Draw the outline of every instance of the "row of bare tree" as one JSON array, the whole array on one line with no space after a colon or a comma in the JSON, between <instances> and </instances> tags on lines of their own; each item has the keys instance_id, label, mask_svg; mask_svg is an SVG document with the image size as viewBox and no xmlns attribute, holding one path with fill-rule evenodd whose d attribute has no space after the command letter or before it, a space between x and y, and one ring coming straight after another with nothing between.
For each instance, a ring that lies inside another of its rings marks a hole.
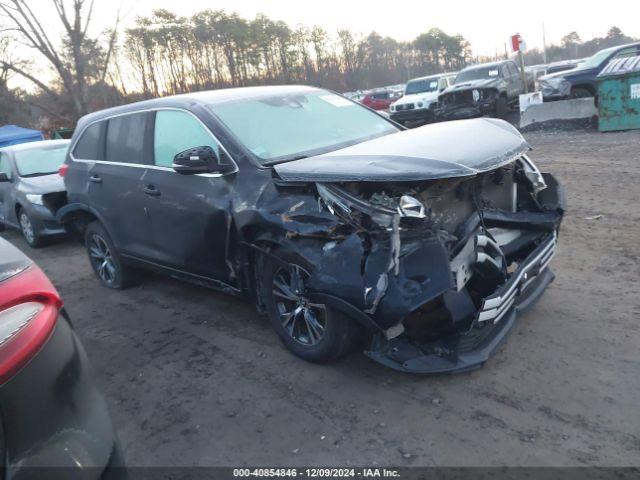
<instances>
[{"instance_id":1,"label":"row of bare tree","mask_svg":"<svg viewBox=\"0 0 640 480\"><path fill-rule=\"evenodd\" d=\"M262 14L250 21L223 10L207 10L185 18L166 10L155 10L148 16L138 17L130 28L121 28L118 14L114 14L110 28L96 34L94 26L94 0L46 0L35 10L31 0L0 0L0 124L13 121L36 125L35 117L46 120L39 127L73 126L79 117L91 111L143 98L221 87L280 83L306 83L342 91L369 88L403 82L415 76L460 69L472 60L469 43L460 35L451 36L436 27L420 35L412 42L402 42L373 32L365 37L344 29L334 35L319 26L292 28L282 21L275 21ZM551 59L570 58L591 52L601 45L618 44L630 38L613 26L606 38L582 42L574 32L563 39L563 45L547 49ZM11 77L19 78L21 84L31 84L31 89L8 88ZM527 53L528 63L540 63L541 52L535 50ZM19 55L25 51L24 46L37 54L28 60Z\"/></svg>"},{"instance_id":2,"label":"row of bare tree","mask_svg":"<svg viewBox=\"0 0 640 480\"><path fill-rule=\"evenodd\" d=\"M373 32L367 36L355 35L348 30L341 30L334 35L319 27L293 29L283 22L259 14L254 20L247 20L234 13L218 10L202 11L190 17L182 17L166 10L156 10L149 16L137 18L133 27L120 29L118 17L114 15L112 28L98 34L90 34L93 21L94 0L49 0L51 12L44 9L36 11L28 0L0 0L0 30L10 41L26 45L39 54L33 63L12 56L10 48L0 51L0 71L6 76L15 75L32 84L38 92L36 96L15 92L24 104L35 103L55 123L71 123L80 116L92 110L131 99L164 95L209 88L277 83L307 83L340 90L361 89L405 81L411 76L461 68L470 58L469 45L462 36L451 36L436 28L422 34L413 42L400 42ZM55 13L55 18L63 33L60 39L47 29L53 22L50 13ZM38 74L46 64L47 75Z\"/></svg>"},{"instance_id":3,"label":"row of bare tree","mask_svg":"<svg viewBox=\"0 0 640 480\"><path fill-rule=\"evenodd\" d=\"M221 10L200 12L189 18L178 16L166 10L158 10L148 17L138 18L135 27L126 30L125 50L139 86L145 94L156 95L232 85L303 82L341 90L365 88L404 81L414 73L425 73L459 69L471 58L468 43L460 36L452 37L436 28L418 37L415 42L399 42L391 38L384 38L374 32L366 37L358 37L348 30L340 30L334 39L321 27L291 29L285 22L272 20L261 14L251 21Z\"/></svg>"}]
</instances>

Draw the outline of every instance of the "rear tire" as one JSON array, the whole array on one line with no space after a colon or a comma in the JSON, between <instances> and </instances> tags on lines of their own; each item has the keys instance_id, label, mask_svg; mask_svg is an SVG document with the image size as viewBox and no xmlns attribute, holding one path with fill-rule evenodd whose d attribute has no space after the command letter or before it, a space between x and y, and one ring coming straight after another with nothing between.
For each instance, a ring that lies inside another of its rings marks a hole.
<instances>
[{"instance_id":1,"label":"rear tire","mask_svg":"<svg viewBox=\"0 0 640 480\"><path fill-rule=\"evenodd\" d=\"M135 272L129 267L123 264L122 260L115 248L108 234L102 225L98 222L94 221L87 226L85 233L85 244L90 262L93 269L101 283L108 288L117 289L123 289L128 287L135 283Z\"/></svg>"},{"instance_id":2,"label":"rear tire","mask_svg":"<svg viewBox=\"0 0 640 480\"><path fill-rule=\"evenodd\" d=\"M273 327L283 343L295 355L307 361L318 363L332 362L347 354L359 337L360 328L353 320L328 305L312 303L307 298L305 281L308 280L312 268L305 262L289 251L280 250L273 253L288 265L269 258L265 262L261 283L267 311Z\"/></svg>"},{"instance_id":3,"label":"rear tire","mask_svg":"<svg viewBox=\"0 0 640 480\"><path fill-rule=\"evenodd\" d=\"M21 232L23 237L28 245L32 248L37 248L41 247L44 243L42 237L38 236L32 221L30 217L23 208L19 208L17 214Z\"/></svg>"}]
</instances>

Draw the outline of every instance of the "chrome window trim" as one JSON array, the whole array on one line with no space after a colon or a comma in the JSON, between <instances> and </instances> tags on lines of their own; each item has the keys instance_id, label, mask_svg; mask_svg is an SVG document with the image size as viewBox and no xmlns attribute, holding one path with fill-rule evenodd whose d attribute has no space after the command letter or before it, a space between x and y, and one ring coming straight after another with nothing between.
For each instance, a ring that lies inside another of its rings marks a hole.
<instances>
[{"instance_id":1,"label":"chrome window trim","mask_svg":"<svg viewBox=\"0 0 640 480\"><path fill-rule=\"evenodd\" d=\"M123 116L144 113L148 113L162 111L178 111L187 113L197 120L206 130L217 144L224 151L235 167L233 171L222 173L207 173L193 174L196 176L212 178L217 178L237 173L239 170L238 164L228 151L211 130L204 123L203 121L192 112L186 109L178 107L158 107L156 108L150 108L120 113L97 119L87 124L77 136L69 147L69 158L74 162L90 164L100 164L157 170L171 172L180 176L180 174L171 168L154 165L128 163L126 162L111 162L103 160L76 159L73 154L76 145L87 129L91 126L100 122Z\"/></svg>"}]
</instances>

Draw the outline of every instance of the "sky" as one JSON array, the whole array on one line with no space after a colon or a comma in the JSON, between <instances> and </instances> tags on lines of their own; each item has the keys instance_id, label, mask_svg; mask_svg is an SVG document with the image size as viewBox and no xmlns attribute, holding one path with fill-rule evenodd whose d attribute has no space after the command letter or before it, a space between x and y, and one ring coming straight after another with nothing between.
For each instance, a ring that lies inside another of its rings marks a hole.
<instances>
[{"instance_id":1,"label":"sky","mask_svg":"<svg viewBox=\"0 0 640 480\"><path fill-rule=\"evenodd\" d=\"M605 34L612 25L618 26L627 35L640 38L640 0L609 0L605 3L570 0L537 0L525 2L498 0L446 0L442 1L412 0L383 1L371 0L128 0L97 0L92 22L94 32L113 26L117 10L121 9L122 27L126 28L134 23L136 16L149 15L155 8L164 8L181 15L188 16L205 9L223 9L236 12L249 20L262 12L274 20L283 20L292 27L320 25L333 35L340 28L348 28L355 33L367 34L373 30L384 36L390 36L398 40L411 40L435 26L451 35L460 34L470 42L473 54L491 56L504 53L505 45L511 34L519 33L524 38L527 48L542 47L544 26L547 44L558 43L566 33L577 31L584 41ZM28 0L34 11L50 12L51 24L45 27L52 31L59 29L59 22L52 9L50 0Z\"/></svg>"}]
</instances>

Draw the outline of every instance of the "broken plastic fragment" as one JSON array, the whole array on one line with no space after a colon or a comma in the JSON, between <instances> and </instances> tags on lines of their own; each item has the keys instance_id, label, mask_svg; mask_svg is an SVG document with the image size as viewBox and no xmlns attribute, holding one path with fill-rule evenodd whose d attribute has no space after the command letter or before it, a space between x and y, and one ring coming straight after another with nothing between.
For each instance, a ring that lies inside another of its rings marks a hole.
<instances>
[{"instance_id":1,"label":"broken plastic fragment","mask_svg":"<svg viewBox=\"0 0 640 480\"><path fill-rule=\"evenodd\" d=\"M533 190L536 194L541 191L547 188L547 186L542 175L540 171L537 167L526 155L522 155L519 159L518 162L522 168L524 173L526 177L529 181Z\"/></svg>"}]
</instances>

